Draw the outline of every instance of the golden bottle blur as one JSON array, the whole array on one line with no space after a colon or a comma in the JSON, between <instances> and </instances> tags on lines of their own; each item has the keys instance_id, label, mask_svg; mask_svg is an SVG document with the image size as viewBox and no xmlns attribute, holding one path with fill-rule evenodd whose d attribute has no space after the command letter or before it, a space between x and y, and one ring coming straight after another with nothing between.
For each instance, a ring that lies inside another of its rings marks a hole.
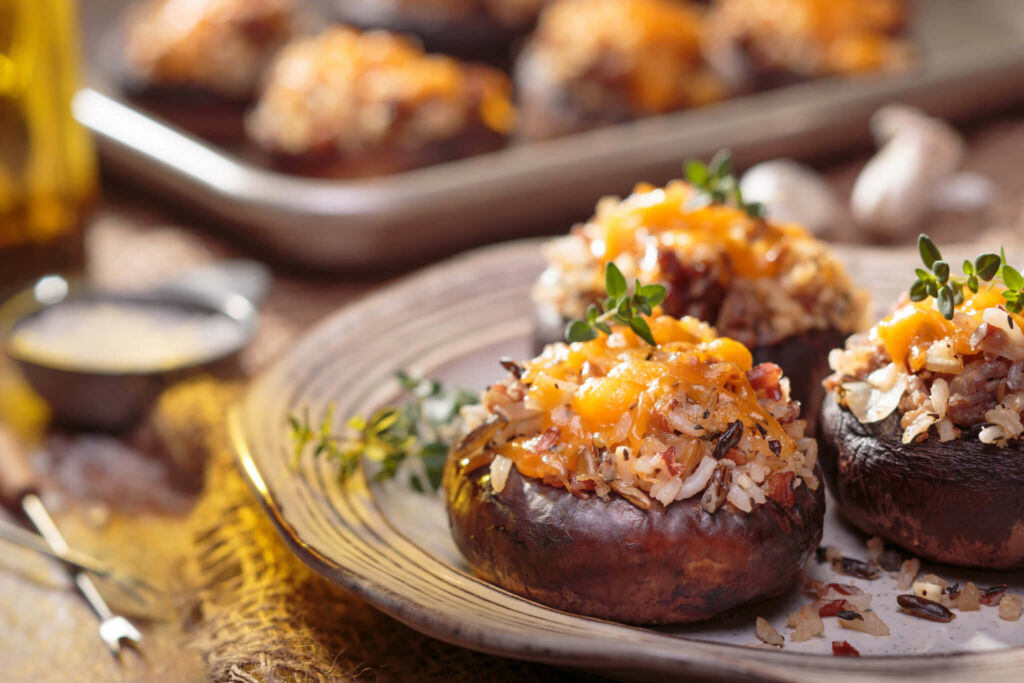
<instances>
[{"instance_id":1,"label":"golden bottle blur","mask_svg":"<svg viewBox=\"0 0 1024 683\"><path fill-rule=\"evenodd\" d=\"M78 44L75 0L0 0L0 293L9 293L14 287L46 272L74 272L80 270L84 261L83 228L86 211L96 191L97 177L94 151L86 131L72 118L71 99L78 86Z\"/></svg>"}]
</instances>

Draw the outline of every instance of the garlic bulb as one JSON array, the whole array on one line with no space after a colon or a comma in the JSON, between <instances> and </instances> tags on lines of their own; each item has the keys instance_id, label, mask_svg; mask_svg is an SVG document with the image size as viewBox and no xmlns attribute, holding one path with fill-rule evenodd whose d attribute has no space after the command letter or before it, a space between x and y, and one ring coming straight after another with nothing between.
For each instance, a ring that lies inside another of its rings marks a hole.
<instances>
[{"instance_id":1,"label":"garlic bulb","mask_svg":"<svg viewBox=\"0 0 1024 683\"><path fill-rule=\"evenodd\" d=\"M964 155L964 143L960 135L948 124L904 105L881 108L872 118L872 130L877 140L885 145L862 170L855 183L851 198L851 211L860 224L881 235L896 235L914 227L924 216L930 207L933 188L956 170Z\"/></svg>"},{"instance_id":2,"label":"garlic bulb","mask_svg":"<svg viewBox=\"0 0 1024 683\"><path fill-rule=\"evenodd\" d=\"M766 208L767 216L775 220L798 223L819 234L825 232L834 225L840 208L837 200L831 189L822 177L810 168L788 159L779 159L756 164L743 175L740 185L745 201L761 202Z\"/></svg>"}]
</instances>

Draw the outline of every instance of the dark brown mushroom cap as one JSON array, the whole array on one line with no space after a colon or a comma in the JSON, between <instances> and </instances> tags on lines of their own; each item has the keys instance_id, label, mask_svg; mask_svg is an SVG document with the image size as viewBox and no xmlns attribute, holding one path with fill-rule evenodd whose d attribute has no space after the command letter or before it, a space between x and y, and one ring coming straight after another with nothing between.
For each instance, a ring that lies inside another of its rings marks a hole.
<instances>
[{"instance_id":1,"label":"dark brown mushroom cap","mask_svg":"<svg viewBox=\"0 0 1024 683\"><path fill-rule=\"evenodd\" d=\"M794 490L795 505L785 509L770 500L754 507L752 513L732 512L723 507L711 515L701 508L699 498L675 502L666 508L654 501L650 510L643 510L620 497L579 499L567 491L521 475L513 468L500 495L493 492L487 467L461 475L450 462L446 480L446 501L454 539L477 576L522 596L564 611L636 624L664 624L703 620L748 602L777 595L790 585L821 539L824 508L823 486L811 492L805 484Z\"/></svg>"},{"instance_id":2,"label":"dark brown mushroom cap","mask_svg":"<svg viewBox=\"0 0 1024 683\"><path fill-rule=\"evenodd\" d=\"M838 405L832 392L824 398L819 424L819 455L829 486L844 516L866 533L875 534L929 560L977 568L1002 569L1024 569L1024 444L1014 440L1005 448L979 442L975 433L965 432L962 438L943 443L932 433L923 441L903 445L899 415L894 413L878 423L862 424L850 411Z\"/></svg>"}]
</instances>

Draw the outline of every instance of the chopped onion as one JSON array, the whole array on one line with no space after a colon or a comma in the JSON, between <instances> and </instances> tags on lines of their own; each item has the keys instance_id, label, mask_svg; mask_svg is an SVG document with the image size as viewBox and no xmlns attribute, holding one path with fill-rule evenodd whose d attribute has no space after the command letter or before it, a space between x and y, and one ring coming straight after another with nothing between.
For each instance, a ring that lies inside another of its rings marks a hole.
<instances>
[{"instance_id":1,"label":"chopped onion","mask_svg":"<svg viewBox=\"0 0 1024 683\"><path fill-rule=\"evenodd\" d=\"M907 386L906 377L896 369L895 364L890 364L871 373L865 381L850 382L842 385L844 402L861 423L871 423L880 421L897 409Z\"/></svg>"},{"instance_id":2,"label":"chopped onion","mask_svg":"<svg viewBox=\"0 0 1024 683\"><path fill-rule=\"evenodd\" d=\"M1003 434L1007 438L1017 438L1024 430L1024 424L1021 423L1019 412L1011 409L1001 404L985 412L985 420L1000 428Z\"/></svg>"},{"instance_id":3,"label":"chopped onion","mask_svg":"<svg viewBox=\"0 0 1024 683\"><path fill-rule=\"evenodd\" d=\"M496 455L490 465L490 471L491 483L493 490L497 493L502 492L506 485L509 474L513 463L511 459L501 455Z\"/></svg>"}]
</instances>

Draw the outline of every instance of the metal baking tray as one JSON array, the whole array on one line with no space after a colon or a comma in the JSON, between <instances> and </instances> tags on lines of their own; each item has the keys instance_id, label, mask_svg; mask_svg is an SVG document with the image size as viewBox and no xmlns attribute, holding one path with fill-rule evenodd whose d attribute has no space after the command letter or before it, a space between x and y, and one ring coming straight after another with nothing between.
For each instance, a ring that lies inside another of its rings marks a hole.
<instances>
[{"instance_id":1,"label":"metal baking tray","mask_svg":"<svg viewBox=\"0 0 1024 683\"><path fill-rule=\"evenodd\" d=\"M819 80L746 96L710 106L614 126L550 141L520 144L501 151L400 174L360 180L318 180L280 174L177 130L135 107L96 68L90 70L89 87L78 92L73 104L75 116L94 133L103 160L116 172L217 219L230 232L279 259L312 268L376 269L420 262L476 244L567 227L571 221L586 218L601 195L626 193L637 180L661 182L680 174L680 163L685 157L709 155L721 147L730 147L739 166L774 157L812 158L864 145L870 139L866 121L880 105L900 101L952 120L960 120L1024 101L1024 4L1016 0L918 0L913 9L912 33L918 56L916 67L905 74ZM81 3L90 59L95 60L119 2Z\"/></svg>"}]
</instances>

